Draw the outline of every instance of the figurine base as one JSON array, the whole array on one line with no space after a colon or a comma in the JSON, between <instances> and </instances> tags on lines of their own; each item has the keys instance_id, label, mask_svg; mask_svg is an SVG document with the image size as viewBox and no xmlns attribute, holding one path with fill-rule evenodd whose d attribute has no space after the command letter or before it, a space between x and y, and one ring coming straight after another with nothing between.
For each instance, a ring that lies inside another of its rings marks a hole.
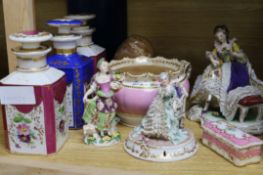
<instances>
[{"instance_id":1,"label":"figurine base","mask_svg":"<svg viewBox=\"0 0 263 175\"><path fill-rule=\"evenodd\" d=\"M99 147L106 147L114 145L119 143L121 141L119 140L112 140L107 142L99 143L95 143L91 144L85 141L85 140L84 138L84 143L88 145L91 145Z\"/></svg>"},{"instance_id":2,"label":"figurine base","mask_svg":"<svg viewBox=\"0 0 263 175\"><path fill-rule=\"evenodd\" d=\"M105 147L114 145L120 142L121 138L120 133L116 131L117 132L113 132L113 133L111 136L107 136L101 137L97 135L95 136L84 136L83 140L85 144L90 145L92 145L100 147Z\"/></svg>"},{"instance_id":3,"label":"figurine base","mask_svg":"<svg viewBox=\"0 0 263 175\"><path fill-rule=\"evenodd\" d=\"M178 139L175 144L170 141L168 141L156 140L143 137L142 135L134 136L133 133L130 133L124 145L124 148L126 152L135 157L144 160L158 162L168 162L186 159L192 156L196 153L197 149L198 148L195 140L193 135L190 131L183 129L182 129L178 135Z\"/></svg>"},{"instance_id":4,"label":"figurine base","mask_svg":"<svg viewBox=\"0 0 263 175\"><path fill-rule=\"evenodd\" d=\"M244 131L248 133L257 135L262 134L263 134L263 121L250 120L248 121L242 122L242 123L238 121L226 121L229 123ZM202 120L204 121L200 121L203 123L207 121L216 121L221 120L224 118L217 116L213 115L212 112L207 112L202 115Z\"/></svg>"}]
</instances>

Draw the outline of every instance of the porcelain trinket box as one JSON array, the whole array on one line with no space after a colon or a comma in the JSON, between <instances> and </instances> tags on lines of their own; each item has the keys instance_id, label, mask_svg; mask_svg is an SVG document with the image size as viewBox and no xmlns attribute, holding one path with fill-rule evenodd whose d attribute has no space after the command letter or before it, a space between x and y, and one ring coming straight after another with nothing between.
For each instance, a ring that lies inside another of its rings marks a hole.
<instances>
[{"instance_id":1,"label":"porcelain trinket box","mask_svg":"<svg viewBox=\"0 0 263 175\"><path fill-rule=\"evenodd\" d=\"M207 122L202 126L203 130L202 140L203 144L207 146L237 166L243 166L249 164L256 163L260 162L261 158L261 152L263 141L251 135L246 133L234 126L222 120L214 122L214 121Z\"/></svg>"}]
</instances>

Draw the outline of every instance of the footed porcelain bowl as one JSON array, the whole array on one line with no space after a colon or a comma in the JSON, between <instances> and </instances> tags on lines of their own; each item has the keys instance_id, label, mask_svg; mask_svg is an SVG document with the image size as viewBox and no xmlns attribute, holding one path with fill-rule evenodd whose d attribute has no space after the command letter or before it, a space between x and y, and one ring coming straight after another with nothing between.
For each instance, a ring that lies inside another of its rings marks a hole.
<instances>
[{"instance_id":1,"label":"footed porcelain bowl","mask_svg":"<svg viewBox=\"0 0 263 175\"><path fill-rule=\"evenodd\" d=\"M180 61L176 59L167 59L162 57L158 57L152 58L141 56L143 57L131 58L125 58L121 60L114 60L110 62L110 67L112 71L116 74L120 74L123 78L121 82L123 87L116 93L114 97L118 105L117 114L120 118L122 123L128 126L134 127L139 124L141 120L147 112L149 106L153 100L157 93L159 85L159 74L162 72L168 72L172 80L176 80L176 83L181 83L187 92L189 92L189 83L188 78L190 74L191 68L189 62L182 60Z\"/></svg>"}]
</instances>

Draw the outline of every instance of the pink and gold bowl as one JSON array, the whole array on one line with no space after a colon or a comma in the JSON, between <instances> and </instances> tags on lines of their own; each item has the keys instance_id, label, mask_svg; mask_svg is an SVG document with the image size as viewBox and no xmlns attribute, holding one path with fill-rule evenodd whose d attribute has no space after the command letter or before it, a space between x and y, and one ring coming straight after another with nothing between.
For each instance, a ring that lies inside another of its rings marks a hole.
<instances>
[{"instance_id":1,"label":"pink and gold bowl","mask_svg":"<svg viewBox=\"0 0 263 175\"><path fill-rule=\"evenodd\" d=\"M115 99L118 104L117 114L120 118L122 123L128 126L135 126L139 124L141 120L147 112L149 106L153 100L157 93L159 85L159 74L162 72L168 72L171 78L177 82L175 83L182 83L182 84L186 91L189 91L189 83L188 79L190 74L191 68L189 62L182 60L180 61L176 59L168 59L161 57L150 58L142 56L144 57L130 58L125 58L121 60L114 60L110 62L110 67L113 72L120 74L123 78L122 84L122 88L115 94Z\"/></svg>"}]
</instances>

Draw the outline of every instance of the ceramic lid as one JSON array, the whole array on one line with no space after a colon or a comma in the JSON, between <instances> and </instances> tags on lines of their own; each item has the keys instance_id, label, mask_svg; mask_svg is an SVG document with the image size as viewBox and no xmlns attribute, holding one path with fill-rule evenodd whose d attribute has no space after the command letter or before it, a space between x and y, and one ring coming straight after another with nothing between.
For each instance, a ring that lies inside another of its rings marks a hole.
<instances>
[{"instance_id":1,"label":"ceramic lid","mask_svg":"<svg viewBox=\"0 0 263 175\"><path fill-rule=\"evenodd\" d=\"M94 14L74 14L70 15L64 17L67 19L82 20L86 20L84 21L90 20L95 18L97 16Z\"/></svg>"},{"instance_id":2,"label":"ceramic lid","mask_svg":"<svg viewBox=\"0 0 263 175\"><path fill-rule=\"evenodd\" d=\"M50 20L46 23L50 26L57 27L64 26L68 26L72 27L74 26L78 26L82 24L82 21L78 20L68 19L54 19Z\"/></svg>"},{"instance_id":3,"label":"ceramic lid","mask_svg":"<svg viewBox=\"0 0 263 175\"><path fill-rule=\"evenodd\" d=\"M81 55L88 57L96 56L101 53L105 51L105 48L103 48L95 44L92 44L92 45L84 47L79 47L77 48L77 52L80 56Z\"/></svg>"},{"instance_id":4,"label":"ceramic lid","mask_svg":"<svg viewBox=\"0 0 263 175\"><path fill-rule=\"evenodd\" d=\"M70 34L70 32L71 28L75 26L79 26L83 24L83 21L79 20L65 19L52 19L54 20L50 20L46 23L50 26L57 27L58 29L58 33L61 34Z\"/></svg>"},{"instance_id":5,"label":"ceramic lid","mask_svg":"<svg viewBox=\"0 0 263 175\"><path fill-rule=\"evenodd\" d=\"M57 35L59 36L55 36L51 39L54 43L54 47L57 49L69 49L76 48L76 44L77 40L81 39L81 36L79 35Z\"/></svg>"},{"instance_id":6,"label":"ceramic lid","mask_svg":"<svg viewBox=\"0 0 263 175\"><path fill-rule=\"evenodd\" d=\"M51 34L47 32L23 32L19 33L11 34L9 37L11 40L22 43L22 46L12 48L12 52L17 56L17 70L25 71L29 72L36 71L41 71L48 68L48 67L46 63L46 55L51 51L51 47L43 46L40 45L41 42L46 41L52 38Z\"/></svg>"},{"instance_id":7,"label":"ceramic lid","mask_svg":"<svg viewBox=\"0 0 263 175\"><path fill-rule=\"evenodd\" d=\"M19 32L21 33L16 33L12 34L9 36L10 40L17 42L23 43L22 44L22 48L25 49L35 49L40 47L40 43L46 41L50 40L52 38L52 34L51 34L47 32Z\"/></svg>"},{"instance_id":8,"label":"ceramic lid","mask_svg":"<svg viewBox=\"0 0 263 175\"><path fill-rule=\"evenodd\" d=\"M92 34L95 30L95 28L91 28L88 26L77 26L79 27L74 27L71 31L71 33L83 35L92 35Z\"/></svg>"},{"instance_id":9,"label":"ceramic lid","mask_svg":"<svg viewBox=\"0 0 263 175\"><path fill-rule=\"evenodd\" d=\"M88 27L90 26L77 26L79 27L74 27L71 31L71 33L76 34L78 34L83 36L82 39L78 40L77 43L78 46L86 46L91 45L93 44L92 37L92 33L96 30L93 28Z\"/></svg>"},{"instance_id":10,"label":"ceramic lid","mask_svg":"<svg viewBox=\"0 0 263 175\"><path fill-rule=\"evenodd\" d=\"M20 33L15 33L10 35L9 38L14 41L23 43L32 42L43 42L51 39L53 35L48 32L18 32Z\"/></svg>"},{"instance_id":11,"label":"ceramic lid","mask_svg":"<svg viewBox=\"0 0 263 175\"><path fill-rule=\"evenodd\" d=\"M56 35L58 36L54 36L51 40L55 42L65 42L76 41L82 38L81 37L80 35Z\"/></svg>"},{"instance_id":12,"label":"ceramic lid","mask_svg":"<svg viewBox=\"0 0 263 175\"><path fill-rule=\"evenodd\" d=\"M47 32L29 32L31 33L22 32L20 33L15 33L10 35L9 38L14 41L19 42L23 45L22 46L14 48L12 48L12 52L17 56L19 57L31 59L31 58L42 57L44 56L51 51L51 48L46 46L41 46L40 43L51 39L53 35Z\"/></svg>"},{"instance_id":13,"label":"ceramic lid","mask_svg":"<svg viewBox=\"0 0 263 175\"><path fill-rule=\"evenodd\" d=\"M39 46L39 48L31 50L25 49L21 48L23 47L19 47L13 48L11 49L14 54L19 57L24 58L29 58L27 59L41 57L45 56L52 50L51 47L43 46Z\"/></svg>"}]
</instances>

